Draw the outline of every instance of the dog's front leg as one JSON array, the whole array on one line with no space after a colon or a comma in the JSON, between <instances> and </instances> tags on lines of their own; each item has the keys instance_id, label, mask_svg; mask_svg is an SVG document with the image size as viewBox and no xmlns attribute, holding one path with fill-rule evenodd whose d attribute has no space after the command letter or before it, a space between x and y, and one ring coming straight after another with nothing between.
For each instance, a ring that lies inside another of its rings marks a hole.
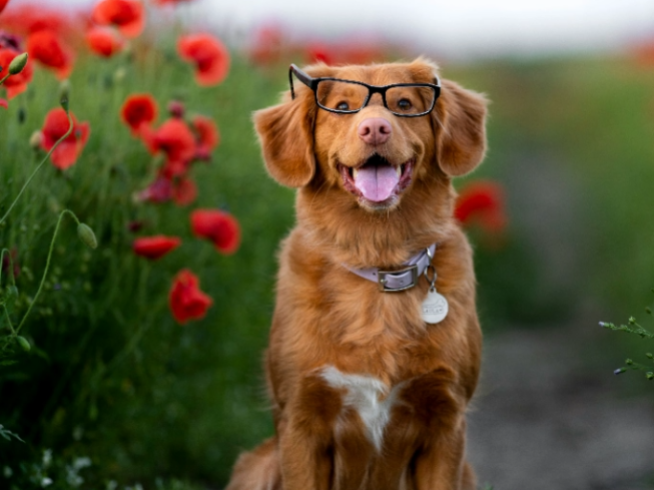
<instances>
[{"instance_id":1,"label":"dog's front leg","mask_svg":"<svg viewBox=\"0 0 654 490\"><path fill-rule=\"evenodd\" d=\"M437 433L434 438L425 445L416 458L414 478L416 490L474 490L474 475L467 466L465 460L465 424L463 420L459 427Z\"/></svg>"},{"instance_id":2,"label":"dog's front leg","mask_svg":"<svg viewBox=\"0 0 654 490\"><path fill-rule=\"evenodd\" d=\"M318 376L310 376L301 380L298 388L285 408L279 428L281 470L284 490L327 490L332 487L333 471L334 424L341 410L341 397L338 391L330 387Z\"/></svg>"},{"instance_id":3,"label":"dog's front leg","mask_svg":"<svg viewBox=\"0 0 654 490\"><path fill-rule=\"evenodd\" d=\"M450 369L439 369L414 380L405 391L405 399L414 410L415 422L424 429L415 458L413 477L415 490L474 490L474 475L465 460L465 432L466 428L465 415L466 399L463 391L455 381L456 377Z\"/></svg>"}]
</instances>

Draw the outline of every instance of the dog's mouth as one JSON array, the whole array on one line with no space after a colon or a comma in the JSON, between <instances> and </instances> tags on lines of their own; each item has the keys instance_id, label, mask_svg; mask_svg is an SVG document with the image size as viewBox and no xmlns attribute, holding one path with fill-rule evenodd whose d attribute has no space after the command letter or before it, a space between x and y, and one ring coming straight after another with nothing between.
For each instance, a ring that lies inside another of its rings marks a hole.
<instances>
[{"instance_id":1,"label":"dog's mouth","mask_svg":"<svg viewBox=\"0 0 654 490\"><path fill-rule=\"evenodd\" d=\"M394 165L379 155L375 154L356 167L349 167L341 164L337 165L342 178L345 189L376 207L392 203L411 182L414 159L409 160L399 165Z\"/></svg>"}]
</instances>

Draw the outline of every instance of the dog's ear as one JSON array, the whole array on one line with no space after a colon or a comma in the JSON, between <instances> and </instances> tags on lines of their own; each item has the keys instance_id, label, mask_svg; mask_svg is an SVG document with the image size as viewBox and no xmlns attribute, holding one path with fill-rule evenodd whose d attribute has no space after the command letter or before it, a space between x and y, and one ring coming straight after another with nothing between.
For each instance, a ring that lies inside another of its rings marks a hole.
<instances>
[{"instance_id":1,"label":"dog's ear","mask_svg":"<svg viewBox=\"0 0 654 490\"><path fill-rule=\"evenodd\" d=\"M473 170L483 159L486 148L486 137L485 124L488 101L483 95L467 90L455 83L447 80L442 80L441 94L432 115L435 120L437 138L436 142L437 146L436 153L438 166L449 176L461 176Z\"/></svg>"},{"instance_id":2,"label":"dog's ear","mask_svg":"<svg viewBox=\"0 0 654 490\"><path fill-rule=\"evenodd\" d=\"M315 173L316 165L313 146L313 127L316 109L312 91L304 86L296 87L296 96L293 101L289 92L285 93L281 104L255 112L253 117L256 130L258 134L266 167L273 178L283 185L295 188L307 185L312 179Z\"/></svg>"}]
</instances>

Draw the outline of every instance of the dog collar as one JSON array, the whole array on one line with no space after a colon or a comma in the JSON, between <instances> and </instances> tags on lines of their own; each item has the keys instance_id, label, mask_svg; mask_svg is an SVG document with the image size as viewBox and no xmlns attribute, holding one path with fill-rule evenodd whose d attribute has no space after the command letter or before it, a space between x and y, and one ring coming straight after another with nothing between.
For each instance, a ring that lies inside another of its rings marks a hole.
<instances>
[{"instance_id":1,"label":"dog collar","mask_svg":"<svg viewBox=\"0 0 654 490\"><path fill-rule=\"evenodd\" d=\"M361 269L356 269L343 264L351 272L367 280L378 283L380 291L387 292L393 292L402 291L414 287L417 283L420 277L430 265L436 249L436 244L432 244L427 248L418 253L402 264L405 267L399 270L389 271L381 270L377 267Z\"/></svg>"}]
</instances>

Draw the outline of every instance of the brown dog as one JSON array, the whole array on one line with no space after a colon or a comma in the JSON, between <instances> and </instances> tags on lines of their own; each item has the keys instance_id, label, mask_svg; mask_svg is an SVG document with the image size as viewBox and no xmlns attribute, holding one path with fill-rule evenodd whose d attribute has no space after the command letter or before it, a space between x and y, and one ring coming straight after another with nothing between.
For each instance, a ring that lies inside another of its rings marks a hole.
<instances>
[{"instance_id":1,"label":"brown dog","mask_svg":"<svg viewBox=\"0 0 654 490\"><path fill-rule=\"evenodd\" d=\"M481 162L485 151L486 99L451 82L438 79L435 66L422 58L411 63L336 67L315 64L304 71L292 67L297 79L293 98L288 92L280 105L257 112L254 118L268 172L281 184L297 188L297 225L282 245L276 304L265 365L274 414L275 436L238 459L228 490L426 489L475 489L475 477L465 458L465 411L477 384L481 353L481 334L475 308L475 283L470 245L453 219L454 192L450 178L470 172Z\"/></svg>"}]
</instances>

